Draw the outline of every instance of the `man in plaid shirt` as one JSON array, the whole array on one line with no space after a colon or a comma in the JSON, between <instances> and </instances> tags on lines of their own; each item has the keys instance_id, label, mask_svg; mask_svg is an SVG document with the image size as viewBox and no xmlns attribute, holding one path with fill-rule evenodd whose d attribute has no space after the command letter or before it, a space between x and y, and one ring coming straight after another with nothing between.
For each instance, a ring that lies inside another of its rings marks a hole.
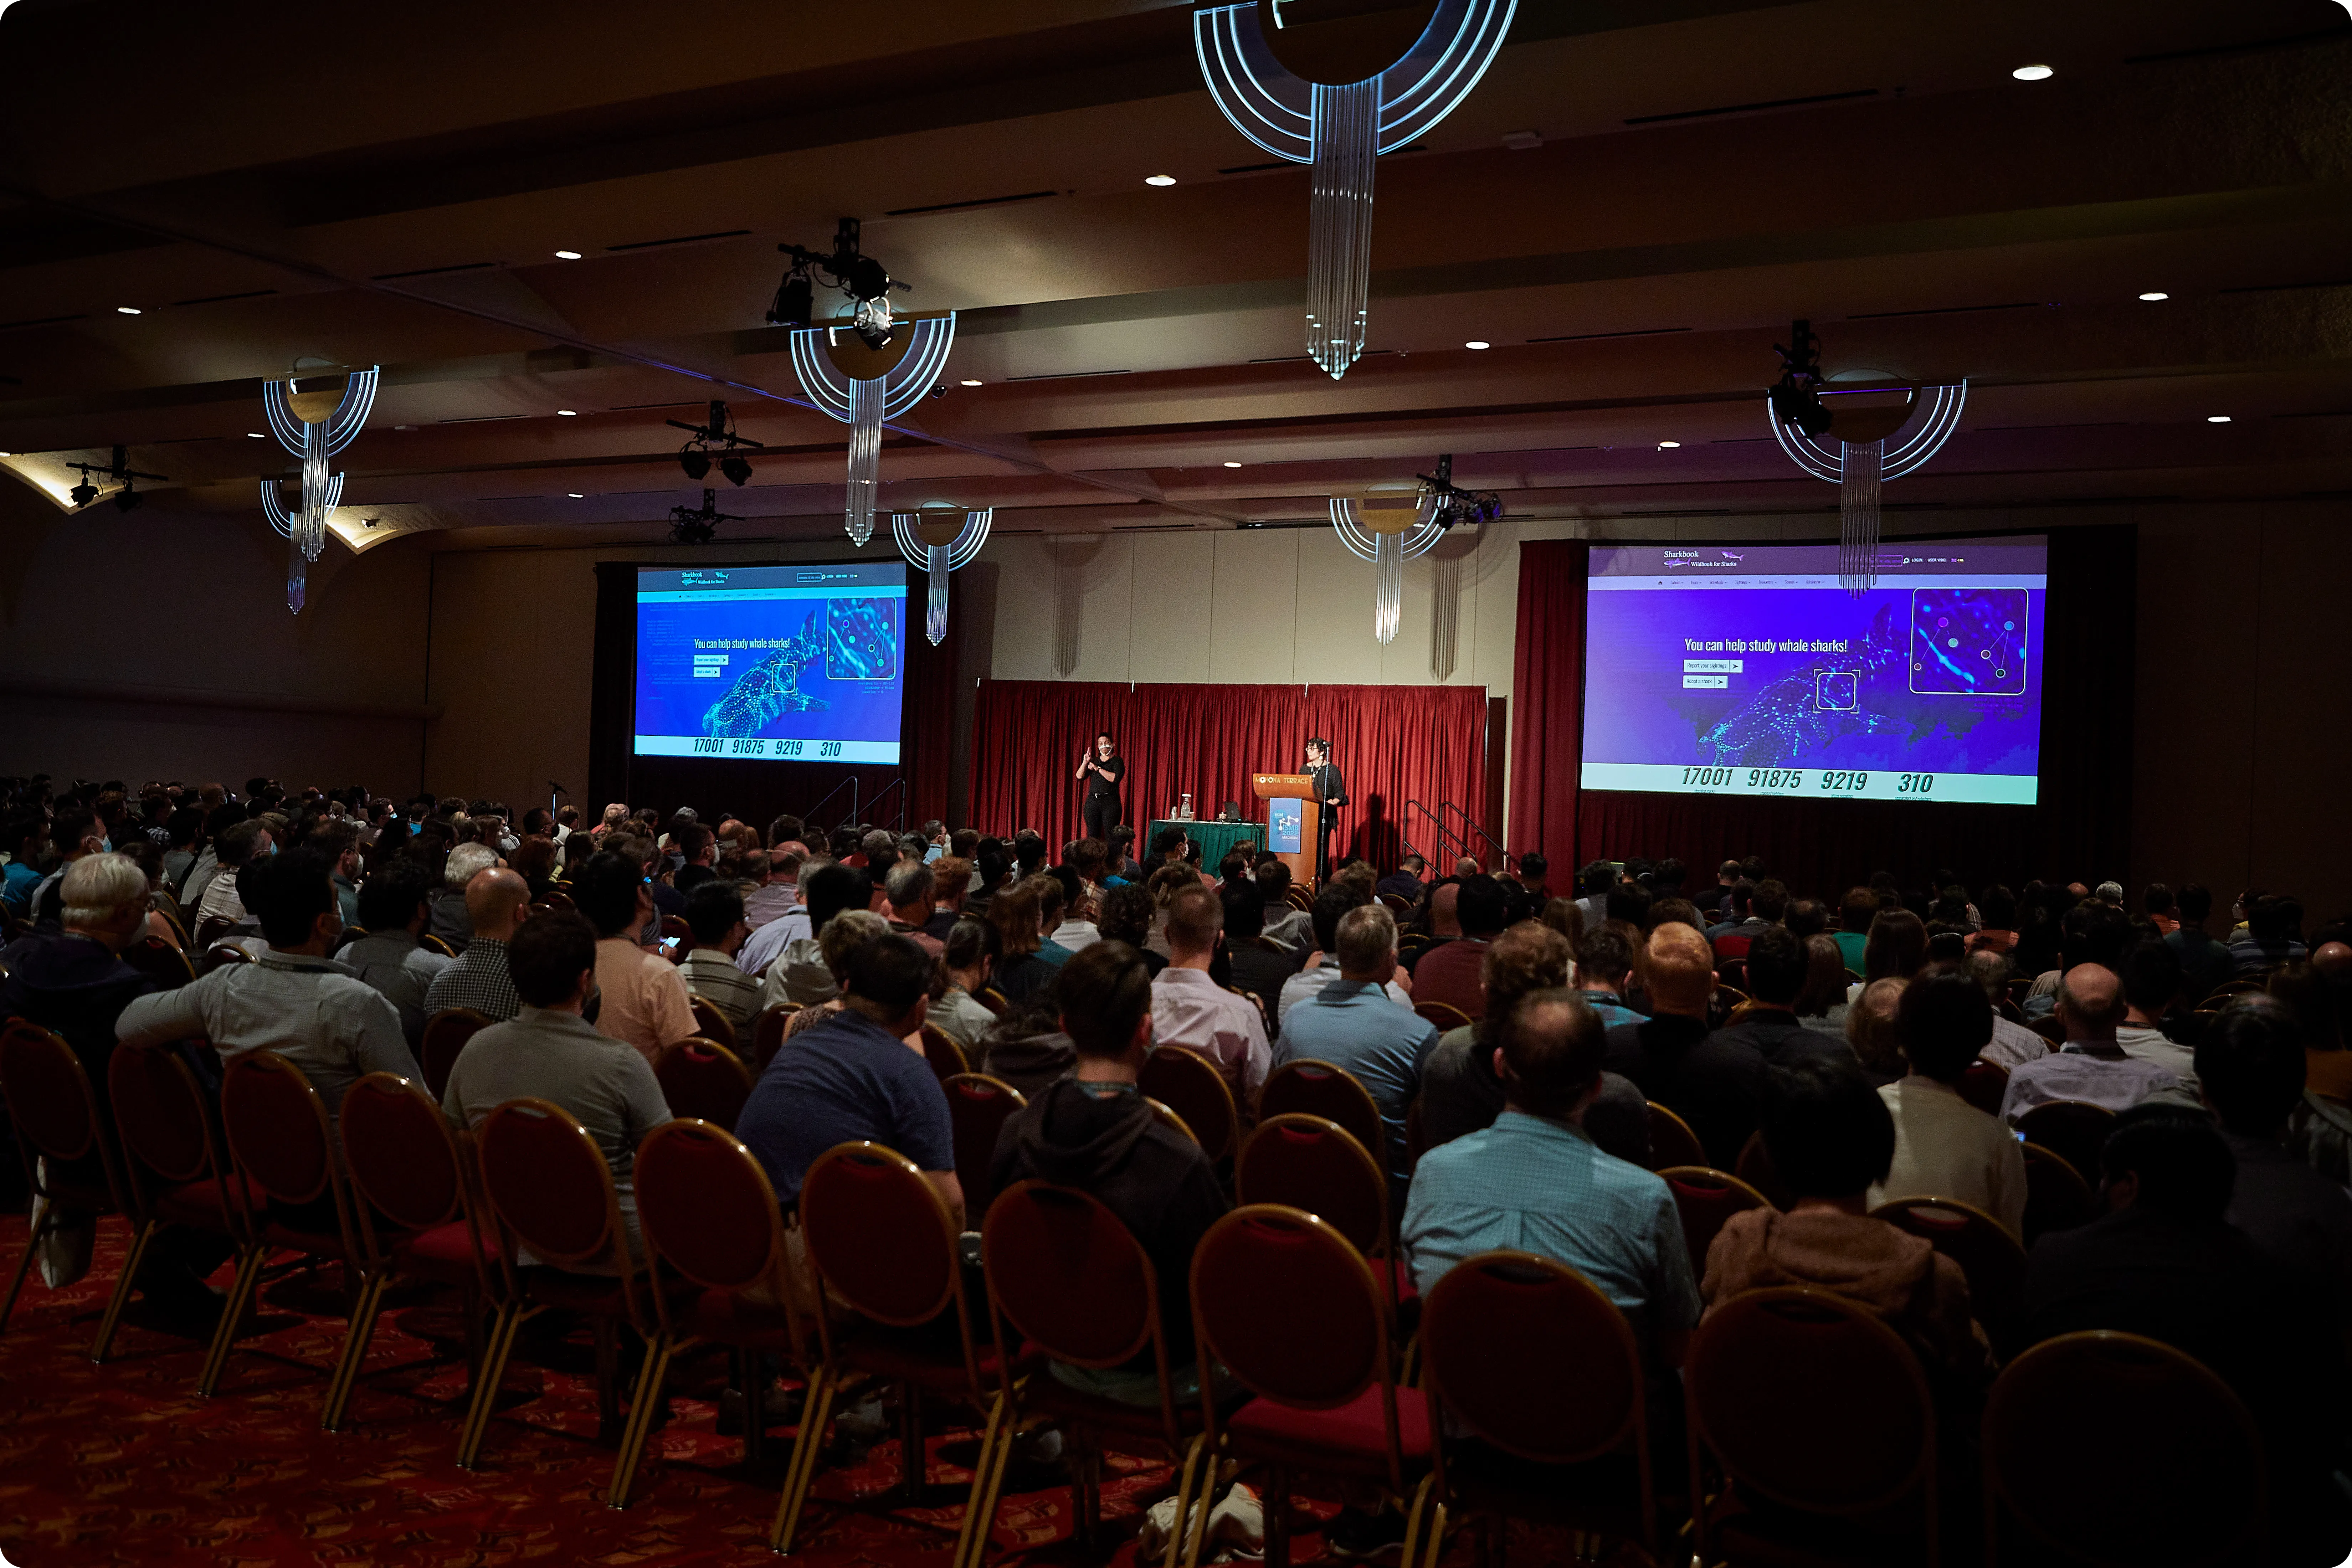
<instances>
[{"instance_id":1,"label":"man in plaid shirt","mask_svg":"<svg viewBox=\"0 0 2352 1568\"><path fill-rule=\"evenodd\" d=\"M515 1018L521 1004L509 969L508 942L530 915L530 892L527 881L517 872L495 868L478 871L467 885L464 895L472 939L457 962L434 981L425 997L426 1016L454 1008L471 1008L497 1023Z\"/></svg>"}]
</instances>

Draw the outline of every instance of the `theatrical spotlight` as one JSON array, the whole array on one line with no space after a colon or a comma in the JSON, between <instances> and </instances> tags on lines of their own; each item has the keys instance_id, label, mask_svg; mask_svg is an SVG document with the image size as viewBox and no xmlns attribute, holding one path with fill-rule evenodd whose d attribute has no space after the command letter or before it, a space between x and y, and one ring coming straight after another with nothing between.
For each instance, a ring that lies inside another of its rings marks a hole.
<instances>
[{"instance_id":1,"label":"theatrical spotlight","mask_svg":"<svg viewBox=\"0 0 2352 1568\"><path fill-rule=\"evenodd\" d=\"M716 527L719 522L741 520L719 511L715 505L715 490L705 489L700 508L679 506L672 508L672 542L681 544L707 544L715 537Z\"/></svg>"},{"instance_id":2,"label":"theatrical spotlight","mask_svg":"<svg viewBox=\"0 0 2352 1568\"><path fill-rule=\"evenodd\" d=\"M125 488L114 497L114 503L119 510L125 512L135 510L145 499L126 482Z\"/></svg>"},{"instance_id":3,"label":"theatrical spotlight","mask_svg":"<svg viewBox=\"0 0 2352 1568\"><path fill-rule=\"evenodd\" d=\"M889 342L895 325L888 296L893 289L906 289L911 286L892 279L882 263L860 251L860 220L846 217L840 219L830 254L818 253L794 244L780 244L778 250L793 258L766 316L771 324L806 328L814 321L814 285L820 277L827 287L848 296L855 304L850 324L869 347L878 350Z\"/></svg>"},{"instance_id":4,"label":"theatrical spotlight","mask_svg":"<svg viewBox=\"0 0 2352 1568\"><path fill-rule=\"evenodd\" d=\"M144 499L134 490L133 481L141 478L158 482L168 482L166 477L130 468L126 447L118 445L111 448L111 461L106 465L78 463L66 465L81 474L81 482L71 488L68 494L76 508L87 507L99 498L100 489L92 482L92 475L120 481L122 487L114 498L117 507L126 512L138 507Z\"/></svg>"},{"instance_id":5,"label":"theatrical spotlight","mask_svg":"<svg viewBox=\"0 0 2352 1568\"><path fill-rule=\"evenodd\" d=\"M1464 490L1452 482L1452 455L1441 454L1434 475L1418 475L1423 495L1433 499L1436 504L1433 516L1442 530L1462 524L1479 524L1496 521L1504 514L1503 504L1496 492Z\"/></svg>"},{"instance_id":6,"label":"theatrical spotlight","mask_svg":"<svg viewBox=\"0 0 2352 1568\"><path fill-rule=\"evenodd\" d=\"M97 499L99 492L96 487L85 479L70 489L69 497L77 508L87 506Z\"/></svg>"},{"instance_id":7,"label":"theatrical spotlight","mask_svg":"<svg viewBox=\"0 0 2352 1568\"><path fill-rule=\"evenodd\" d=\"M690 480L700 481L709 474L712 463L711 446L716 443L724 450L719 470L735 485L746 484L752 472L748 462L735 451L736 447L761 447L763 444L737 433L730 424L726 402L714 399L709 402L707 422L699 426L671 419L666 423L690 435L677 456L683 471Z\"/></svg>"},{"instance_id":8,"label":"theatrical spotlight","mask_svg":"<svg viewBox=\"0 0 2352 1568\"><path fill-rule=\"evenodd\" d=\"M1769 394L1774 416L1782 424L1794 426L1809 436L1819 437L1829 431L1832 417L1822 403L1819 389L1823 380L1820 363L1820 344L1806 319L1792 321L1790 345L1773 345L1782 365L1782 374Z\"/></svg>"}]
</instances>

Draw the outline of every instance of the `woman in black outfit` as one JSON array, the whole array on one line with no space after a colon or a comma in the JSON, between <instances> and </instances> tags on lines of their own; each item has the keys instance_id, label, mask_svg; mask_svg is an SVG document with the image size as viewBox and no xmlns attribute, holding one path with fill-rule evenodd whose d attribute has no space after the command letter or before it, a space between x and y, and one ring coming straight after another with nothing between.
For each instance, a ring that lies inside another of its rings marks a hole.
<instances>
[{"instance_id":1,"label":"woman in black outfit","mask_svg":"<svg viewBox=\"0 0 2352 1568\"><path fill-rule=\"evenodd\" d=\"M1127 766L1123 758L1117 757L1114 738L1107 732L1096 736L1092 751L1085 757L1074 777L1087 781L1087 787L1082 809L1086 836L1108 845L1111 830L1121 824L1123 815L1120 790Z\"/></svg>"}]
</instances>

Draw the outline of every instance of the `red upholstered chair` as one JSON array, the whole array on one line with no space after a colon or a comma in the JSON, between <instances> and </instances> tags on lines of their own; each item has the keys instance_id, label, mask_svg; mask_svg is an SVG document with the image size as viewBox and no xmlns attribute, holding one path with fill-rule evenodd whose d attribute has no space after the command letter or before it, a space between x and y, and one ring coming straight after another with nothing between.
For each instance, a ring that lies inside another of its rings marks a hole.
<instances>
[{"instance_id":1,"label":"red upholstered chair","mask_svg":"<svg viewBox=\"0 0 2352 1568\"><path fill-rule=\"evenodd\" d=\"M707 999L698 995L689 995L689 1002L698 1035L701 1037L727 1047L730 1052L738 1049L736 1030L722 1013Z\"/></svg>"},{"instance_id":2,"label":"red upholstered chair","mask_svg":"<svg viewBox=\"0 0 2352 1568\"><path fill-rule=\"evenodd\" d=\"M1989 1115L1998 1115L2004 1097L2010 1075L2007 1068L1994 1062L1978 1060L1964 1070L1955 1087L1966 1102Z\"/></svg>"},{"instance_id":3,"label":"red upholstered chair","mask_svg":"<svg viewBox=\"0 0 2352 1568\"><path fill-rule=\"evenodd\" d=\"M967 1073L950 1078L941 1085L950 1105L956 1169L966 1206L967 1224L977 1224L992 1203L993 1154L1004 1123L1025 1106L1025 1099L1009 1084L983 1074Z\"/></svg>"},{"instance_id":4,"label":"red upholstered chair","mask_svg":"<svg viewBox=\"0 0 2352 1568\"><path fill-rule=\"evenodd\" d=\"M210 949L228 931L235 927L236 922L226 916L216 915L199 919L194 936L199 947Z\"/></svg>"},{"instance_id":5,"label":"red upholstered chair","mask_svg":"<svg viewBox=\"0 0 2352 1568\"><path fill-rule=\"evenodd\" d=\"M1666 1182L1677 1205L1696 1281L1705 1277L1708 1249L1726 1222L1734 1215L1750 1209L1770 1206L1764 1195L1735 1175L1700 1166L1669 1166L1656 1173Z\"/></svg>"},{"instance_id":6,"label":"red upholstered chair","mask_svg":"<svg viewBox=\"0 0 2352 1568\"><path fill-rule=\"evenodd\" d=\"M1296 1058L1272 1070L1261 1092L1258 1116L1261 1121L1291 1112L1314 1116L1336 1122L1351 1135L1377 1163L1384 1161L1387 1150L1385 1127L1376 1102L1354 1077L1333 1064L1309 1058Z\"/></svg>"},{"instance_id":7,"label":"red upholstered chair","mask_svg":"<svg viewBox=\"0 0 2352 1568\"><path fill-rule=\"evenodd\" d=\"M1432 1000L1416 1002L1413 1009L1417 1016L1435 1026L1442 1033L1470 1026L1475 1020L1463 1009L1444 1002Z\"/></svg>"},{"instance_id":8,"label":"red upholstered chair","mask_svg":"<svg viewBox=\"0 0 2352 1568\"><path fill-rule=\"evenodd\" d=\"M1223 1073L1205 1056L1179 1046L1151 1049L1139 1071L1139 1087L1143 1095L1166 1104L1181 1118L1213 1164L1233 1154L1239 1125L1233 1096Z\"/></svg>"},{"instance_id":9,"label":"red upholstered chair","mask_svg":"<svg viewBox=\"0 0 2352 1568\"><path fill-rule=\"evenodd\" d=\"M780 1004L764 1008L753 1022L751 1053L746 1065L754 1078L762 1073L782 1045L791 1018L799 1009L795 1004Z\"/></svg>"},{"instance_id":10,"label":"red upholstered chair","mask_svg":"<svg viewBox=\"0 0 2352 1568\"><path fill-rule=\"evenodd\" d=\"M1041 1370L1006 1391L1007 1402L985 1491L973 1507L971 1562L978 1563L991 1530L1011 1435L1023 1411L1049 1415L1079 1439L1080 1464L1076 1502L1082 1542L1095 1542L1100 1523L1099 1455L1105 1437L1122 1447L1161 1446L1178 1466L1177 1518L1187 1519L1197 1485L1212 1478L1202 1467L1202 1415L1176 1384L1160 1311L1160 1281L1147 1254L1115 1215L1089 1194L1031 1180L1014 1184L992 1204L983 1230L982 1258L996 1344L1022 1343L1034 1354L1083 1368L1114 1370L1149 1352L1159 1381L1157 1405L1129 1404L1081 1393ZM1182 1530L1169 1541L1167 1563L1176 1563Z\"/></svg>"},{"instance_id":11,"label":"red upholstered chair","mask_svg":"<svg viewBox=\"0 0 2352 1568\"><path fill-rule=\"evenodd\" d=\"M1759 1130L1751 1133L1742 1149L1736 1163L1736 1175L1761 1194L1777 1208L1787 1210L1794 1205L1795 1196L1779 1176Z\"/></svg>"},{"instance_id":12,"label":"red upholstered chair","mask_svg":"<svg viewBox=\"0 0 2352 1568\"><path fill-rule=\"evenodd\" d=\"M1718 1305L1695 1334L1685 1370L1695 1552L1705 1562L1783 1561L1885 1563L1906 1561L1904 1535L1916 1535L1928 1568L1937 1562L1936 1424L1930 1392L1916 1355L1894 1331L1861 1306L1830 1292L1806 1288L1776 1288L1748 1292ZM1860 1555L1835 1551L1834 1531L1894 1515L1899 1521L1885 1533L1872 1532ZM1743 1490L1780 1506L1768 1514L1742 1509ZM1808 1532L1804 1515L1823 1525L1821 1537ZM1710 1462L1732 1486L1709 1481Z\"/></svg>"},{"instance_id":13,"label":"red upholstered chair","mask_svg":"<svg viewBox=\"0 0 2352 1568\"><path fill-rule=\"evenodd\" d=\"M0 1332L5 1331L31 1264L63 1208L88 1214L130 1214L131 1206L111 1131L101 1118L91 1085L78 1056L63 1037L20 1018L0 1026L0 1096L5 1096L27 1185L47 1202L30 1233L0 1310ZM119 1276L100 1329L102 1343L128 1298L132 1272L127 1268Z\"/></svg>"},{"instance_id":14,"label":"red upholstered chair","mask_svg":"<svg viewBox=\"0 0 2352 1568\"><path fill-rule=\"evenodd\" d=\"M926 1458L920 1433L920 1395L929 1393L967 1404L984 1416L983 1461L988 1460L1001 1421L1001 1375L995 1350L977 1343L959 1258L960 1228L938 1190L911 1161L878 1143L861 1142L835 1146L810 1166L798 1199L806 1254L822 1287L866 1321L836 1324L831 1312L818 1314L824 1363L829 1370L818 1399L804 1408L803 1420L821 1432L831 1415L833 1397L845 1373L856 1371L892 1379L902 1384L904 1497L919 1498ZM972 1501L976 1506L990 1468L984 1461L974 1469ZM789 1545L796 1521L782 1520L776 1538Z\"/></svg>"},{"instance_id":15,"label":"red upholstered chair","mask_svg":"<svg viewBox=\"0 0 2352 1568\"><path fill-rule=\"evenodd\" d=\"M1266 1464L1266 1562L1279 1568L1287 1562L1286 1520L1292 1471L1368 1478L1411 1500L1402 1562L1414 1564L1428 1519L1432 1435L1425 1401L1399 1394L1393 1378L1386 1295L1360 1251L1337 1227L1305 1211L1283 1205L1248 1204L1213 1226L1195 1251L1190 1280L1195 1333L1203 1358L1214 1357L1253 1397L1223 1418L1210 1387L1203 1386L1203 1418L1213 1454L1221 1438L1233 1456Z\"/></svg>"},{"instance_id":16,"label":"red upholstered chair","mask_svg":"<svg viewBox=\"0 0 2352 1568\"><path fill-rule=\"evenodd\" d=\"M186 1062L172 1046L118 1046L108 1060L109 1095L123 1154L122 1172L136 1226L123 1265L123 1277L135 1279L157 1228L169 1223L222 1234L241 1248L247 1244L248 1211L257 1199L228 1168L207 1102ZM105 1361L120 1312L103 1322L91 1353L94 1362ZM205 1362L225 1354L235 1320L224 1313Z\"/></svg>"},{"instance_id":17,"label":"red upholstered chair","mask_svg":"<svg viewBox=\"0 0 2352 1568\"><path fill-rule=\"evenodd\" d=\"M650 1342L657 1331L644 1264L631 1257L610 1170L594 1141L570 1113L548 1100L526 1098L499 1104L475 1130L482 1194L497 1230L504 1306L495 1325L467 1431L460 1437L457 1463L467 1469L475 1466L520 1323L551 1307L589 1317L595 1335L600 1433L618 1430L620 1400L617 1380L618 1327L625 1321ZM519 1248L527 1249L542 1266L523 1268L513 1262ZM587 1266L617 1271L595 1274L573 1272Z\"/></svg>"},{"instance_id":18,"label":"red upholstered chair","mask_svg":"<svg viewBox=\"0 0 2352 1568\"><path fill-rule=\"evenodd\" d=\"M2058 1100L2034 1107L2018 1119L2016 1127L2028 1143L2037 1144L2059 1155L2075 1169L2089 1187L2095 1191L2101 1179L2100 1156L2105 1141L2115 1123L2115 1113L2105 1107L2084 1101Z\"/></svg>"},{"instance_id":19,"label":"red upholstered chair","mask_svg":"<svg viewBox=\"0 0 2352 1568\"><path fill-rule=\"evenodd\" d=\"M731 1131L752 1087L752 1076L730 1047L710 1038L692 1037L664 1047L656 1065L656 1077L673 1116L707 1121Z\"/></svg>"},{"instance_id":20,"label":"red upholstered chair","mask_svg":"<svg viewBox=\"0 0 2352 1568\"><path fill-rule=\"evenodd\" d=\"M1895 1198L1872 1211L1872 1215L1929 1241L1937 1251L1952 1258L1967 1276L1972 1313L1998 1350L2006 1354L2016 1343L2023 1315L2027 1255L2022 1246L1990 1215L1958 1200L1934 1197Z\"/></svg>"},{"instance_id":21,"label":"red upholstered chair","mask_svg":"<svg viewBox=\"0 0 2352 1568\"><path fill-rule=\"evenodd\" d=\"M247 963L254 962L252 955L240 947L223 942L207 944L200 942L204 950L195 965L200 976L208 974L226 964Z\"/></svg>"},{"instance_id":22,"label":"red upholstered chair","mask_svg":"<svg viewBox=\"0 0 2352 1568\"><path fill-rule=\"evenodd\" d=\"M612 1507L625 1507L671 1360L708 1346L779 1354L807 1379L804 1409L815 1408L824 1371L813 1355L802 1310L803 1286L792 1274L778 1201L763 1169L730 1131L698 1119L680 1119L655 1129L636 1151L634 1180L639 1219L649 1258L656 1269L664 1265L698 1289L692 1297L655 1292L659 1329L607 1500ZM779 1552L790 1549L786 1525L796 1520L815 1465L821 1433L817 1423L804 1419L798 1429L770 1543ZM757 1455L767 1425L761 1399L768 1381L760 1354L743 1355L747 1459Z\"/></svg>"},{"instance_id":23,"label":"red upholstered chair","mask_svg":"<svg viewBox=\"0 0 2352 1568\"><path fill-rule=\"evenodd\" d=\"M386 1072L364 1076L346 1092L338 1126L349 1177L359 1201L353 1205L363 1259L361 1294L322 1423L329 1431L341 1429L372 1339L385 1290L396 1279L421 1279L456 1286L463 1292L470 1368L478 1395L482 1383L484 1304L499 1300L500 1275L467 1186L468 1156L439 1107L413 1081Z\"/></svg>"},{"instance_id":24,"label":"red upholstered chair","mask_svg":"<svg viewBox=\"0 0 2352 1568\"><path fill-rule=\"evenodd\" d=\"M1240 1203L1283 1205L1317 1215L1348 1238L1386 1280L1391 1304L1401 1316L1418 1310L1420 1300L1410 1272L1392 1247L1387 1180L1372 1157L1335 1121L1291 1112L1261 1123L1234 1163L1235 1190Z\"/></svg>"},{"instance_id":25,"label":"red upholstered chair","mask_svg":"<svg viewBox=\"0 0 2352 1568\"><path fill-rule=\"evenodd\" d=\"M426 1090L438 1103L446 1094L448 1079L456 1059L472 1036L493 1023L487 1016L472 1008L454 1008L436 1013L427 1019L419 1045L417 1055Z\"/></svg>"},{"instance_id":26,"label":"red upholstered chair","mask_svg":"<svg viewBox=\"0 0 2352 1568\"><path fill-rule=\"evenodd\" d=\"M224 1311L224 1323L239 1320L249 1306L265 1266L273 1253L291 1250L309 1258L336 1260L356 1271L360 1257L350 1200L323 1102L298 1067L272 1050L252 1050L232 1058L224 1071L220 1112L226 1144L249 1193L249 1231ZM215 1342L218 1353L198 1385L200 1395L215 1393L233 1339ZM306 1223L291 1223L283 1215L292 1205L304 1205L313 1216ZM341 1384L331 1377L327 1390L329 1409ZM320 1228L321 1210L331 1211L333 1229Z\"/></svg>"},{"instance_id":27,"label":"red upholstered chair","mask_svg":"<svg viewBox=\"0 0 2352 1568\"><path fill-rule=\"evenodd\" d=\"M2027 1199L2023 1220L2024 1241L2029 1248L2042 1234L2087 1223L2099 1212L2095 1192L2074 1167L2059 1154L2029 1141L2022 1145L2027 1184Z\"/></svg>"},{"instance_id":28,"label":"red upholstered chair","mask_svg":"<svg viewBox=\"0 0 2352 1568\"><path fill-rule=\"evenodd\" d=\"M173 989L190 983L195 978L194 972L183 950L152 934L125 947L121 955L123 962L142 974L153 979L164 989Z\"/></svg>"},{"instance_id":29,"label":"red upholstered chair","mask_svg":"<svg viewBox=\"0 0 2352 1568\"><path fill-rule=\"evenodd\" d=\"M920 1031L926 1061L940 1082L971 1070L965 1052L956 1040L934 1026L926 1023Z\"/></svg>"},{"instance_id":30,"label":"red upholstered chair","mask_svg":"<svg viewBox=\"0 0 2352 1568\"><path fill-rule=\"evenodd\" d=\"M1982 1421L1986 1563L2045 1560L2053 1547L2069 1561L2151 1568L2267 1561L2268 1479L2259 1430L2234 1392L2203 1364L2176 1348L2137 1335L2098 1330L2059 1336L2022 1352L2002 1373L1990 1392Z\"/></svg>"},{"instance_id":31,"label":"red upholstered chair","mask_svg":"<svg viewBox=\"0 0 2352 1568\"><path fill-rule=\"evenodd\" d=\"M1624 1313L1583 1276L1554 1260L1522 1252L1496 1251L1464 1259L1438 1280L1424 1307L1420 1340L1431 1430L1441 1430L1442 1409L1483 1447L1438 1456L1440 1508L1431 1522L1432 1542L1442 1541L1445 1507L1520 1517L1640 1541L1653 1560L1659 1559L1656 1494L1649 1445L1643 1363Z\"/></svg>"},{"instance_id":32,"label":"red upholstered chair","mask_svg":"<svg viewBox=\"0 0 2352 1568\"><path fill-rule=\"evenodd\" d=\"M1653 1170L1678 1167L1709 1168L1706 1156L1694 1131L1679 1114L1654 1100L1648 1103Z\"/></svg>"}]
</instances>

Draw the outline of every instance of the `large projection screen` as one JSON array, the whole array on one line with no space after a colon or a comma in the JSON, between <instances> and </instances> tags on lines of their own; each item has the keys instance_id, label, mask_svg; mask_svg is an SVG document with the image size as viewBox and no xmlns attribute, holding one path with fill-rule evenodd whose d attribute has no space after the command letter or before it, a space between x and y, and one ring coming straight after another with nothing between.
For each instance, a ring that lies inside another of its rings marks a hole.
<instances>
[{"instance_id":1,"label":"large projection screen","mask_svg":"<svg viewBox=\"0 0 2352 1568\"><path fill-rule=\"evenodd\" d=\"M852 563L638 571L633 754L861 763L899 763L905 693L907 570L903 563Z\"/></svg>"},{"instance_id":2,"label":"large projection screen","mask_svg":"<svg viewBox=\"0 0 2352 1568\"><path fill-rule=\"evenodd\" d=\"M2047 553L2042 536L1884 542L1874 587L1856 597L1839 585L1836 545L1650 544L1593 547L1587 595L1582 787L1594 790L2020 805L2036 802Z\"/></svg>"}]
</instances>

